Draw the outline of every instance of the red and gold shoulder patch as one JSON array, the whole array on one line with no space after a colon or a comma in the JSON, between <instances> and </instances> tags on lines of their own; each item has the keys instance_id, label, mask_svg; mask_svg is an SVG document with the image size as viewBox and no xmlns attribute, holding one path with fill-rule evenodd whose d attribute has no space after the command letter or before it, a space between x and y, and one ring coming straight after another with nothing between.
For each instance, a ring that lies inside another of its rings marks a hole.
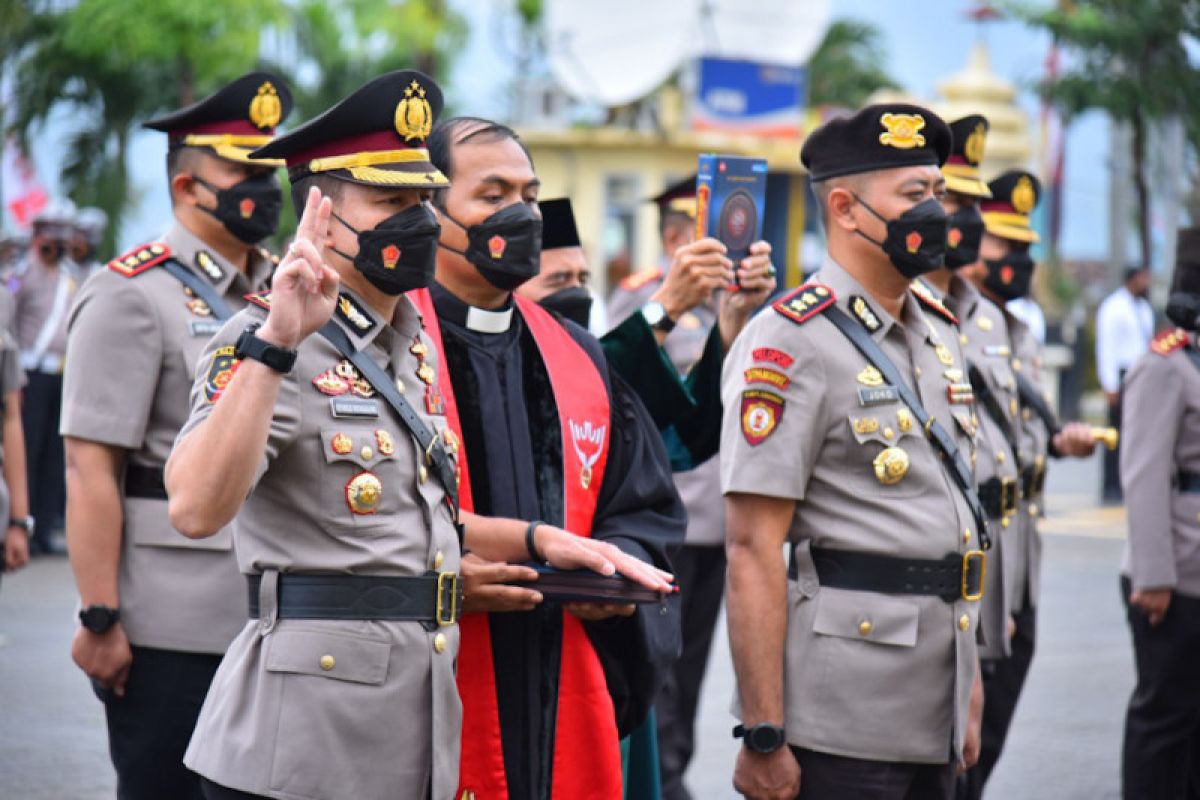
<instances>
[{"instance_id":1,"label":"red and gold shoulder patch","mask_svg":"<svg viewBox=\"0 0 1200 800\"><path fill-rule=\"evenodd\" d=\"M167 244L160 242L153 242L135 248L123 255L110 261L107 266L115 272L126 277L133 277L163 262L171 256L171 250Z\"/></svg>"},{"instance_id":2,"label":"red and gold shoulder patch","mask_svg":"<svg viewBox=\"0 0 1200 800\"><path fill-rule=\"evenodd\" d=\"M1151 344L1151 350L1162 356L1167 356L1185 346L1189 340L1187 331L1181 327L1164 331L1154 338Z\"/></svg>"},{"instance_id":3,"label":"red and gold shoulder patch","mask_svg":"<svg viewBox=\"0 0 1200 800\"><path fill-rule=\"evenodd\" d=\"M267 290L250 294L243 296L247 301L261 308L269 310L271 307L271 290Z\"/></svg>"},{"instance_id":4,"label":"red and gold shoulder patch","mask_svg":"<svg viewBox=\"0 0 1200 800\"><path fill-rule=\"evenodd\" d=\"M936 297L930 291L920 280L913 280L910 285L911 292L923 305L956 326L960 324L958 317L952 312Z\"/></svg>"},{"instance_id":5,"label":"red and gold shoulder patch","mask_svg":"<svg viewBox=\"0 0 1200 800\"><path fill-rule=\"evenodd\" d=\"M619 284L620 288L629 291L636 291L655 281L661 280L664 276L662 269L656 269L643 270L633 273L628 276Z\"/></svg>"},{"instance_id":6,"label":"red and gold shoulder patch","mask_svg":"<svg viewBox=\"0 0 1200 800\"><path fill-rule=\"evenodd\" d=\"M763 347L752 350L752 357L755 361L773 363L785 369L791 366L794 362L794 358L787 353L777 349L768 347Z\"/></svg>"},{"instance_id":7,"label":"red and gold shoulder patch","mask_svg":"<svg viewBox=\"0 0 1200 800\"><path fill-rule=\"evenodd\" d=\"M206 377L204 388L206 397L209 403L216 403L232 379L239 363L235 356L236 350L235 346L231 345L216 349Z\"/></svg>"},{"instance_id":8,"label":"red and gold shoulder patch","mask_svg":"<svg viewBox=\"0 0 1200 800\"><path fill-rule=\"evenodd\" d=\"M798 324L805 322L824 309L836 302L836 296L830 288L821 284L811 283L801 286L772 304L772 308L782 315Z\"/></svg>"},{"instance_id":9,"label":"red and gold shoulder patch","mask_svg":"<svg viewBox=\"0 0 1200 800\"><path fill-rule=\"evenodd\" d=\"M767 367L759 366L754 366L744 370L744 378L747 383L763 383L768 384L782 390L787 389L792 380L786 375L778 370Z\"/></svg>"},{"instance_id":10,"label":"red and gold shoulder patch","mask_svg":"<svg viewBox=\"0 0 1200 800\"><path fill-rule=\"evenodd\" d=\"M774 392L762 390L746 390L742 392L741 416L744 439L752 446L760 444L772 434L782 418L785 408L785 399Z\"/></svg>"}]
</instances>

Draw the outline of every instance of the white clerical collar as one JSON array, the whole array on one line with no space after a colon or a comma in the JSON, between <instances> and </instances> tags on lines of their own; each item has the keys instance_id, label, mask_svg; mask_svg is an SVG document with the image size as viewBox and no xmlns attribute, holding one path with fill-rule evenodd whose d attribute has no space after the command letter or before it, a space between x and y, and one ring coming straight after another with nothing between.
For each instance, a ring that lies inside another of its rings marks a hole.
<instances>
[{"instance_id":1,"label":"white clerical collar","mask_svg":"<svg viewBox=\"0 0 1200 800\"><path fill-rule=\"evenodd\" d=\"M466 328L478 332L493 334L502 333L509 330L513 313L513 305L506 309L495 311L469 306L466 318Z\"/></svg>"}]
</instances>

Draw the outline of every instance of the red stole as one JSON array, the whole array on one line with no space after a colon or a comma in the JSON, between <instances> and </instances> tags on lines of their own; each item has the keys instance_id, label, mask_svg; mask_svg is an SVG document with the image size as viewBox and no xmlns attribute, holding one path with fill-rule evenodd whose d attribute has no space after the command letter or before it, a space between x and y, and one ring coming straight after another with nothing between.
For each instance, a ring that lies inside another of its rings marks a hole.
<instances>
[{"instance_id":1,"label":"red stole","mask_svg":"<svg viewBox=\"0 0 1200 800\"><path fill-rule=\"evenodd\" d=\"M610 432L610 401L608 391L591 358L554 317L533 302L514 295L517 308L532 334L547 369L559 414L563 446L565 529L589 537L606 465ZM564 611L562 647L552 772L552 798L564 800L621 800L623 794L619 743L614 710L601 663L580 621ZM458 800L504 800L508 799L488 616L473 613L462 618L457 680L464 711ZM459 411L448 371L438 318L428 290L418 290L407 294L422 314L425 330L434 342L438 352L438 385L445 399L446 422L463 444L458 454L460 504L464 510L473 510L468 455L462 435Z\"/></svg>"}]
</instances>

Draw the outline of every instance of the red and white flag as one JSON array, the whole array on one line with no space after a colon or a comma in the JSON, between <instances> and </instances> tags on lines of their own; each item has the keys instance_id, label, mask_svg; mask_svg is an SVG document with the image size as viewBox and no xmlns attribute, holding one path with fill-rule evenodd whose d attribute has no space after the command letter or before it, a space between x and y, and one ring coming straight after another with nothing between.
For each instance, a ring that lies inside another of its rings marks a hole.
<instances>
[{"instance_id":1,"label":"red and white flag","mask_svg":"<svg viewBox=\"0 0 1200 800\"><path fill-rule=\"evenodd\" d=\"M0 172L0 193L3 197L6 211L19 230L28 230L35 215L45 207L49 200L49 195L37 176L35 167L23 152L14 136L10 136L4 141L2 165Z\"/></svg>"}]
</instances>

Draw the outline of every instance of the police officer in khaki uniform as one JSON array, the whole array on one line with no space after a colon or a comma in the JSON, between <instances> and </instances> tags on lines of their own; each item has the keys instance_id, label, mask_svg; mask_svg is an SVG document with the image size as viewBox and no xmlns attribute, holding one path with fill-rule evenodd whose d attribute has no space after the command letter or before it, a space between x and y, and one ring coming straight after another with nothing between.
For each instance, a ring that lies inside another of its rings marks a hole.
<instances>
[{"instance_id":1,"label":"police officer in khaki uniform","mask_svg":"<svg viewBox=\"0 0 1200 800\"><path fill-rule=\"evenodd\" d=\"M735 788L751 798L952 797L955 764L972 763L978 727L968 724L970 699L978 681L977 618L987 537L970 473L974 406L968 393L955 389L966 366L956 338L943 338L929 308L908 290L912 279L941 265L946 241L947 216L938 203L945 186L938 169L950 152L951 132L937 115L914 105L869 106L850 118L832 121L813 133L801 152L824 211L830 255L810 283L787 295L750 322L727 357L721 479L726 493L729 567L728 612L742 723L734 732L744 738L734 777ZM779 557L782 543L789 543L789 566Z\"/></svg>"},{"instance_id":2,"label":"police officer in khaki uniform","mask_svg":"<svg viewBox=\"0 0 1200 800\"><path fill-rule=\"evenodd\" d=\"M199 780L183 766L182 758L200 707L222 654L244 622L243 582L235 564L229 530L203 542L184 539L169 522L162 470L178 431L187 418L191 385L203 348L225 319L247 304L243 296L266 286L274 262L255 245L277 228L282 196L273 166L249 161L253 146L267 143L292 106L289 91L277 76L252 72L196 104L146 124L169 136L167 164L175 221L161 239L135 247L86 282L71 313L62 432L66 436L69 484L68 527L70 554L83 609L71 652L75 662L92 678L106 709L110 748L121 798L199 798Z\"/></svg>"},{"instance_id":3,"label":"police officer in khaki uniform","mask_svg":"<svg viewBox=\"0 0 1200 800\"><path fill-rule=\"evenodd\" d=\"M1044 508L1043 495L1047 457L1086 457L1094 451L1097 433L1078 421L1060 425L1041 389L1042 347L1027 324L1005 309L1006 302L1030 294L1034 264L1028 248L1039 240L1029 221L1041 191L1036 177L1026 171L1007 171L987 185L992 197L979 201L985 228L977 262L959 270L985 297L1002 309L1009 336L1008 353L990 360L1003 383L1005 370L996 363L1006 358L1017 392L1019 409L1015 429L1020 467L1021 496L1014 524L999 534L1004 539L1002 560L1008 640L1004 657L990 660L983 673L985 694L980 759L968 781L968 797L978 797L1000 755L1034 652L1037 600L1040 586L1041 540L1036 524Z\"/></svg>"},{"instance_id":4,"label":"police officer in khaki uniform","mask_svg":"<svg viewBox=\"0 0 1200 800\"><path fill-rule=\"evenodd\" d=\"M1125 385L1120 472L1128 509L1129 537L1121 579L1134 646L1137 681L1126 714L1123 761L1123 797L1127 800L1159 800L1198 796L1200 769L1200 684L1194 675L1200 654L1200 435L1200 356L1195 337L1200 325L1200 228L1179 231L1176 269L1166 314L1177 327L1163 332L1130 370Z\"/></svg>"}]
</instances>

